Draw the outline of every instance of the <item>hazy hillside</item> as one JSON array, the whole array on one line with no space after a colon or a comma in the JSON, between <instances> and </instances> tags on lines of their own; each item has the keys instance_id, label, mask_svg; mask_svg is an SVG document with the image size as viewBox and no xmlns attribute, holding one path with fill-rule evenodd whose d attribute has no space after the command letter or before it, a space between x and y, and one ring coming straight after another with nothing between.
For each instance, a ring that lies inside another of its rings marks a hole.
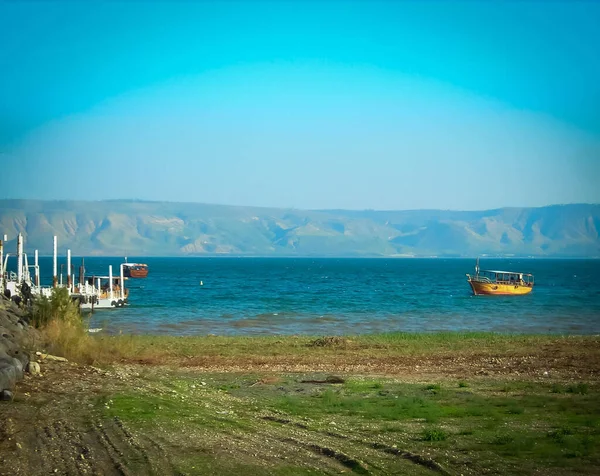
<instances>
[{"instance_id":1,"label":"hazy hillside","mask_svg":"<svg viewBox=\"0 0 600 476\"><path fill-rule=\"evenodd\" d=\"M580 257L600 257L600 205L577 204L536 208L508 208L484 211L464 212L436 210L390 211L303 210L225 206L188 203L149 202L120 200L90 202L74 201L0 200L0 234L8 234L7 250L14 252L17 232L24 233L27 250L39 249L41 254L51 254L53 234L58 235L60 251L69 248L77 255L161 256L192 255L310 256L455 256L498 255Z\"/></svg>"}]
</instances>

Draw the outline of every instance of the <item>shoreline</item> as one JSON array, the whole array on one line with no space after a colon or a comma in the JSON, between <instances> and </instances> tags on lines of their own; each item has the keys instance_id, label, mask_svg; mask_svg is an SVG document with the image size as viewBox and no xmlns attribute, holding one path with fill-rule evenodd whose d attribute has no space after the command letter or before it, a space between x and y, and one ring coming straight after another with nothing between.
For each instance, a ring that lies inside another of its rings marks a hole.
<instances>
[{"instance_id":1,"label":"shoreline","mask_svg":"<svg viewBox=\"0 0 600 476\"><path fill-rule=\"evenodd\" d=\"M476 367L480 374L535 378L542 378L550 373L562 378L574 377L594 379L600 377L600 335L572 336L445 332L441 333L399 333L339 336L205 336L109 335L95 334L89 336L89 346L75 349L70 357L96 365L124 364L155 365L194 368L204 371L304 371L315 369L330 371L362 372L395 375L423 373L434 375L469 373Z\"/></svg>"}]
</instances>

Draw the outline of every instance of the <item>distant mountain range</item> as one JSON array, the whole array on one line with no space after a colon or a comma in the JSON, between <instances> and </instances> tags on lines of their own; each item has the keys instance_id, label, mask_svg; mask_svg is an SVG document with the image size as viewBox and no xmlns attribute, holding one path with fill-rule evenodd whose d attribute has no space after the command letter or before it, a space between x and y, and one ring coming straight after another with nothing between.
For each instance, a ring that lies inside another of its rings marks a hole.
<instances>
[{"instance_id":1,"label":"distant mountain range","mask_svg":"<svg viewBox=\"0 0 600 476\"><path fill-rule=\"evenodd\" d=\"M246 207L203 204L120 200L98 201L66 201L0 200L0 235L7 234L9 239L5 249L13 253L16 248L16 236L20 231L25 237L25 248L30 254L34 248L47 255L52 254L52 235L58 235L60 254L69 247L76 256L196 256L219 255L248 256L449 257L503 256L568 257L600 257L600 205L585 204L557 205L535 208L506 208L482 211L455 211L433 210L390 211L306 210Z\"/></svg>"}]
</instances>

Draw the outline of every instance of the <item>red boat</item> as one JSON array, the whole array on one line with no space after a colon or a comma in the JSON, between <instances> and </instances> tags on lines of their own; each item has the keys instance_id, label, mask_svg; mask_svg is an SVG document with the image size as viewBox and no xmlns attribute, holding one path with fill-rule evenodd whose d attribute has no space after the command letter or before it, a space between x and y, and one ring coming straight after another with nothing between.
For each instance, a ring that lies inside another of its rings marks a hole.
<instances>
[{"instance_id":1,"label":"red boat","mask_svg":"<svg viewBox=\"0 0 600 476\"><path fill-rule=\"evenodd\" d=\"M123 266L124 277L133 278L143 278L147 277L148 273L148 265L140 263L129 263L125 262Z\"/></svg>"}]
</instances>

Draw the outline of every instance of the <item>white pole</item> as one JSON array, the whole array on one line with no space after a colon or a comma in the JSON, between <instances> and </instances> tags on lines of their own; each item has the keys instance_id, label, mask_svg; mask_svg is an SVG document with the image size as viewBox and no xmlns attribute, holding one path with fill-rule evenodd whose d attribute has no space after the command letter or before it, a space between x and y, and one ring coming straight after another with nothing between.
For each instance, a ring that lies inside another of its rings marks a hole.
<instances>
[{"instance_id":1,"label":"white pole","mask_svg":"<svg viewBox=\"0 0 600 476\"><path fill-rule=\"evenodd\" d=\"M38 250L36 249L34 253L35 276L35 283L36 287L39 287L40 285L39 266L38 255Z\"/></svg>"},{"instance_id":2,"label":"white pole","mask_svg":"<svg viewBox=\"0 0 600 476\"><path fill-rule=\"evenodd\" d=\"M18 234L17 245L17 282L20 284L22 280L23 276L23 267L22 258L23 248L22 237L21 233Z\"/></svg>"},{"instance_id":3,"label":"white pole","mask_svg":"<svg viewBox=\"0 0 600 476\"><path fill-rule=\"evenodd\" d=\"M23 280L31 283L27 254L24 253L22 254L23 258L23 263L24 263L22 267Z\"/></svg>"},{"instance_id":4,"label":"white pole","mask_svg":"<svg viewBox=\"0 0 600 476\"><path fill-rule=\"evenodd\" d=\"M2 262L0 266L2 267L2 278L4 278L4 273L6 273L4 258L3 256ZM4 234L3 237L3 243L6 243L8 240L8 238L6 234ZM7 255L8 257L8 252Z\"/></svg>"},{"instance_id":5,"label":"white pole","mask_svg":"<svg viewBox=\"0 0 600 476\"><path fill-rule=\"evenodd\" d=\"M102 292L101 287L101 278L97 278L97 290L99 296Z\"/></svg>"},{"instance_id":6,"label":"white pole","mask_svg":"<svg viewBox=\"0 0 600 476\"><path fill-rule=\"evenodd\" d=\"M112 303L113 297L113 282L112 265L109 265L109 279L110 299Z\"/></svg>"},{"instance_id":7,"label":"white pole","mask_svg":"<svg viewBox=\"0 0 600 476\"><path fill-rule=\"evenodd\" d=\"M124 268L122 263L120 266L120 299L123 300L125 296L124 295Z\"/></svg>"},{"instance_id":8,"label":"white pole","mask_svg":"<svg viewBox=\"0 0 600 476\"><path fill-rule=\"evenodd\" d=\"M58 279L57 277L58 273L57 266L57 237L56 234L53 238L53 285L54 289L56 287L58 283Z\"/></svg>"},{"instance_id":9,"label":"white pole","mask_svg":"<svg viewBox=\"0 0 600 476\"><path fill-rule=\"evenodd\" d=\"M71 272L71 251L69 248L67 251L67 287L70 293L72 291L71 287L72 289Z\"/></svg>"},{"instance_id":10,"label":"white pole","mask_svg":"<svg viewBox=\"0 0 600 476\"><path fill-rule=\"evenodd\" d=\"M4 257L3 252L3 247L4 243L6 240L6 235L4 235L4 240L0 241L0 291L3 291L3 284L4 276L3 261Z\"/></svg>"}]
</instances>

